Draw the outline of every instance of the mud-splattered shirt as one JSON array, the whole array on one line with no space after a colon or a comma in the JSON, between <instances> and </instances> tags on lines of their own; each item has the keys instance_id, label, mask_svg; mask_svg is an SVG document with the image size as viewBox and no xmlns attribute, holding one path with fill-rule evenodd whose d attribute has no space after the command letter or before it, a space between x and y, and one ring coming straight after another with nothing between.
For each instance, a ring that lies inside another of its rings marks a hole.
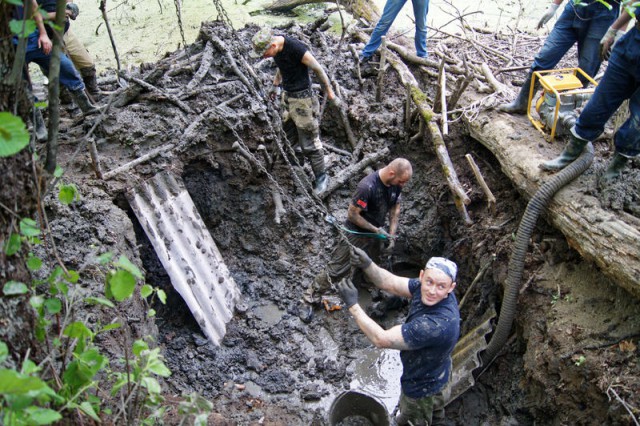
<instances>
[{"instance_id":1,"label":"mud-splattered shirt","mask_svg":"<svg viewBox=\"0 0 640 426\"><path fill-rule=\"evenodd\" d=\"M453 292L445 299L433 306L428 306L422 303L420 290L421 284L418 279L410 279L409 284L409 289L412 295L408 317L402 327L402 334L405 341L412 349L400 351L400 355L403 366L403 373L401 379L402 393L412 398L420 398L438 393L446 384L449 378L451 369L451 356L454 347L459 338L460 326L460 318L457 301Z\"/></svg>"},{"instance_id":2,"label":"mud-splattered shirt","mask_svg":"<svg viewBox=\"0 0 640 426\"><path fill-rule=\"evenodd\" d=\"M379 175L378 171L368 175L360 181L354 194L352 200L352 204L362 209L361 216L376 227L380 227L384 226L386 218L390 209L401 201L401 187L396 185L388 186L384 185ZM346 224L349 229L361 232L371 232L359 227L347 220Z\"/></svg>"},{"instance_id":3,"label":"mud-splattered shirt","mask_svg":"<svg viewBox=\"0 0 640 426\"><path fill-rule=\"evenodd\" d=\"M283 49L279 53L274 56L274 60L280 71L282 78L282 86L284 91L291 92L295 92L308 89L311 85L308 67L302 63L302 59L305 53L309 50L307 46L298 40L283 35L285 39Z\"/></svg>"}]
</instances>

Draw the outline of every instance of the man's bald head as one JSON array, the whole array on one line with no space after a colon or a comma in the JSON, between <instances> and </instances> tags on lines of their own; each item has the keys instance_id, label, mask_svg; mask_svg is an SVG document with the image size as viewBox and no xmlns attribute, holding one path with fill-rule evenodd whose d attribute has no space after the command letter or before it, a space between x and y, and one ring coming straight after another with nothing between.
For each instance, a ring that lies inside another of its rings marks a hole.
<instances>
[{"instance_id":1,"label":"man's bald head","mask_svg":"<svg viewBox=\"0 0 640 426\"><path fill-rule=\"evenodd\" d=\"M406 158L396 158L380 171L380 175L382 180L385 185L392 185L403 186L412 178L413 171L411 163Z\"/></svg>"},{"instance_id":2,"label":"man's bald head","mask_svg":"<svg viewBox=\"0 0 640 426\"><path fill-rule=\"evenodd\" d=\"M389 163L388 167L392 170L399 176L405 175L411 176L413 172L411 163L407 159L403 158L397 158Z\"/></svg>"}]
</instances>

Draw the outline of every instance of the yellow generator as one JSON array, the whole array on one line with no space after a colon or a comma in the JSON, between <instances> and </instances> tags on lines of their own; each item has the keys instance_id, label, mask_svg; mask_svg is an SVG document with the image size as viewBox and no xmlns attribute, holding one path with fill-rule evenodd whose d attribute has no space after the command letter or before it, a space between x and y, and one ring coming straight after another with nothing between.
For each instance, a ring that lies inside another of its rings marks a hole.
<instances>
[{"instance_id":1,"label":"yellow generator","mask_svg":"<svg viewBox=\"0 0 640 426\"><path fill-rule=\"evenodd\" d=\"M568 134L579 114L577 110L585 105L598 84L580 68L567 68L557 70L537 71L533 73L528 102L527 114L532 124L551 142L557 136ZM542 88L542 93L535 103L535 109L538 119L531 114L531 107L535 96L534 89L538 80ZM594 87L583 88L582 82L578 77L578 73L591 83ZM550 131L550 137L545 131Z\"/></svg>"}]
</instances>

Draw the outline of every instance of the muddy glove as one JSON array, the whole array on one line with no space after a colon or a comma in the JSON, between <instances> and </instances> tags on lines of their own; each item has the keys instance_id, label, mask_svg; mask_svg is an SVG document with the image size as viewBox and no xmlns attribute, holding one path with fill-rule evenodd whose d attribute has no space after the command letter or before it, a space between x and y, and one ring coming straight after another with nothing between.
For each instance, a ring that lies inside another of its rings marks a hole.
<instances>
[{"instance_id":1,"label":"muddy glove","mask_svg":"<svg viewBox=\"0 0 640 426\"><path fill-rule=\"evenodd\" d=\"M385 254L389 255L393 254L393 252L395 245L396 240L395 237L393 237L389 240L389 244L385 247L384 252Z\"/></svg>"},{"instance_id":2,"label":"muddy glove","mask_svg":"<svg viewBox=\"0 0 640 426\"><path fill-rule=\"evenodd\" d=\"M279 86L273 85L269 91L269 98L273 101L274 101L280 96L281 92L281 87Z\"/></svg>"},{"instance_id":3,"label":"muddy glove","mask_svg":"<svg viewBox=\"0 0 640 426\"><path fill-rule=\"evenodd\" d=\"M624 32L620 30L614 29L610 27L600 42L600 60L604 61L609 59L612 49L614 45L621 36L624 35Z\"/></svg>"},{"instance_id":4,"label":"muddy glove","mask_svg":"<svg viewBox=\"0 0 640 426\"><path fill-rule=\"evenodd\" d=\"M537 29L541 29L554 15L556 11L559 7L559 5L554 3L551 3L547 8L544 14L541 18L537 25Z\"/></svg>"},{"instance_id":5,"label":"muddy glove","mask_svg":"<svg viewBox=\"0 0 640 426\"><path fill-rule=\"evenodd\" d=\"M65 13L70 19L75 20L79 14L79 7L74 3L67 3L65 9Z\"/></svg>"},{"instance_id":6,"label":"muddy glove","mask_svg":"<svg viewBox=\"0 0 640 426\"><path fill-rule=\"evenodd\" d=\"M381 236L383 236L388 240L392 240L393 238L394 237L385 230L386 229L381 228L377 228L377 232L375 232Z\"/></svg>"},{"instance_id":7,"label":"muddy glove","mask_svg":"<svg viewBox=\"0 0 640 426\"><path fill-rule=\"evenodd\" d=\"M352 266L362 269L366 269L372 262L371 258L367 254L364 250L353 246L350 250L350 262Z\"/></svg>"},{"instance_id":8,"label":"muddy glove","mask_svg":"<svg viewBox=\"0 0 640 426\"><path fill-rule=\"evenodd\" d=\"M330 100L329 99L329 103L339 110L342 109L343 104L341 100L341 99L336 96L334 96L334 98Z\"/></svg>"},{"instance_id":9,"label":"muddy glove","mask_svg":"<svg viewBox=\"0 0 640 426\"><path fill-rule=\"evenodd\" d=\"M336 286L339 293L346 306L347 309L358 303L358 291L350 279L344 277Z\"/></svg>"}]
</instances>

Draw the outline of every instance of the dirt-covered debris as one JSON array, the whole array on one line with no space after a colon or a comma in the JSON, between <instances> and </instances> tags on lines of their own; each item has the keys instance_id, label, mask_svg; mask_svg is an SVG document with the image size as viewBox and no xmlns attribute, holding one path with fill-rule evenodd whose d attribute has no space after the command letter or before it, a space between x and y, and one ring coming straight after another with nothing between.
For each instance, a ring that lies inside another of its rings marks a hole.
<instances>
[{"instance_id":1,"label":"dirt-covered debris","mask_svg":"<svg viewBox=\"0 0 640 426\"><path fill-rule=\"evenodd\" d=\"M214 402L213 424L327 424L327 412L334 397L351 386L359 354L372 346L345 312L316 309L309 323L303 322L301 294L326 262L338 234L323 218L328 212L342 220L359 176L322 202L310 194L311 169L300 163L284 138L278 117L278 104L267 101L263 95L275 72L272 61L251 59L246 55L256 26L234 31L220 23L205 23L196 42L128 75L129 87L114 94L118 107L112 108L95 133L103 174L155 149L169 147L147 161L104 180L94 178L88 153L66 166L65 180L79 185L83 200L66 210L49 199L51 228L59 240L72 238L74 245L61 251L66 260L80 265L86 253L73 248L97 246L128 253L146 269L148 281L167 290L170 298L166 306L159 305L155 337L173 374L166 382L170 394L199 393ZM449 424L555 424L630 423L629 408L638 407L637 341L640 328L636 304L566 246L563 236L540 220L525 263L525 277L514 334L496 360L478 376L478 385L448 406ZM463 224L429 138L413 137L420 131L417 116L406 129L404 110L406 91L392 71L386 72L383 101L375 102L375 76L358 81L348 39L343 42L331 34L294 25L281 30L307 43L340 87L352 128L358 139L355 159L343 152L351 150L337 111L325 105L321 126L322 141L330 146L326 157L331 177L363 156L388 147L390 158L404 156L412 162L415 176L404 191L397 252L389 267L416 272L430 255L454 258L460 268L456 293L460 301L469 292L462 310L463 333L470 330L491 306L499 310L514 233L527 203L500 171L501 165L485 148L466 136L461 123L451 123L447 146L459 178L471 201L467 208L474 225ZM247 304L229 323L220 348L208 342L169 279L123 195L129 188L163 170L182 178ZM498 201L496 217L490 214L486 200L463 156L471 152ZM387 327L403 320L404 307L378 318ZM424 92L433 97L436 90L435 77L419 73ZM286 212L277 222L272 191L281 192ZM70 140L61 146L60 159L70 158L78 143ZM464 51L466 45L447 40L448 50ZM144 318L143 307L131 307L128 316ZM102 283L88 276L81 284L90 289ZM376 302L379 294L362 291L361 297ZM143 80L153 88L137 85L135 79Z\"/></svg>"}]
</instances>

